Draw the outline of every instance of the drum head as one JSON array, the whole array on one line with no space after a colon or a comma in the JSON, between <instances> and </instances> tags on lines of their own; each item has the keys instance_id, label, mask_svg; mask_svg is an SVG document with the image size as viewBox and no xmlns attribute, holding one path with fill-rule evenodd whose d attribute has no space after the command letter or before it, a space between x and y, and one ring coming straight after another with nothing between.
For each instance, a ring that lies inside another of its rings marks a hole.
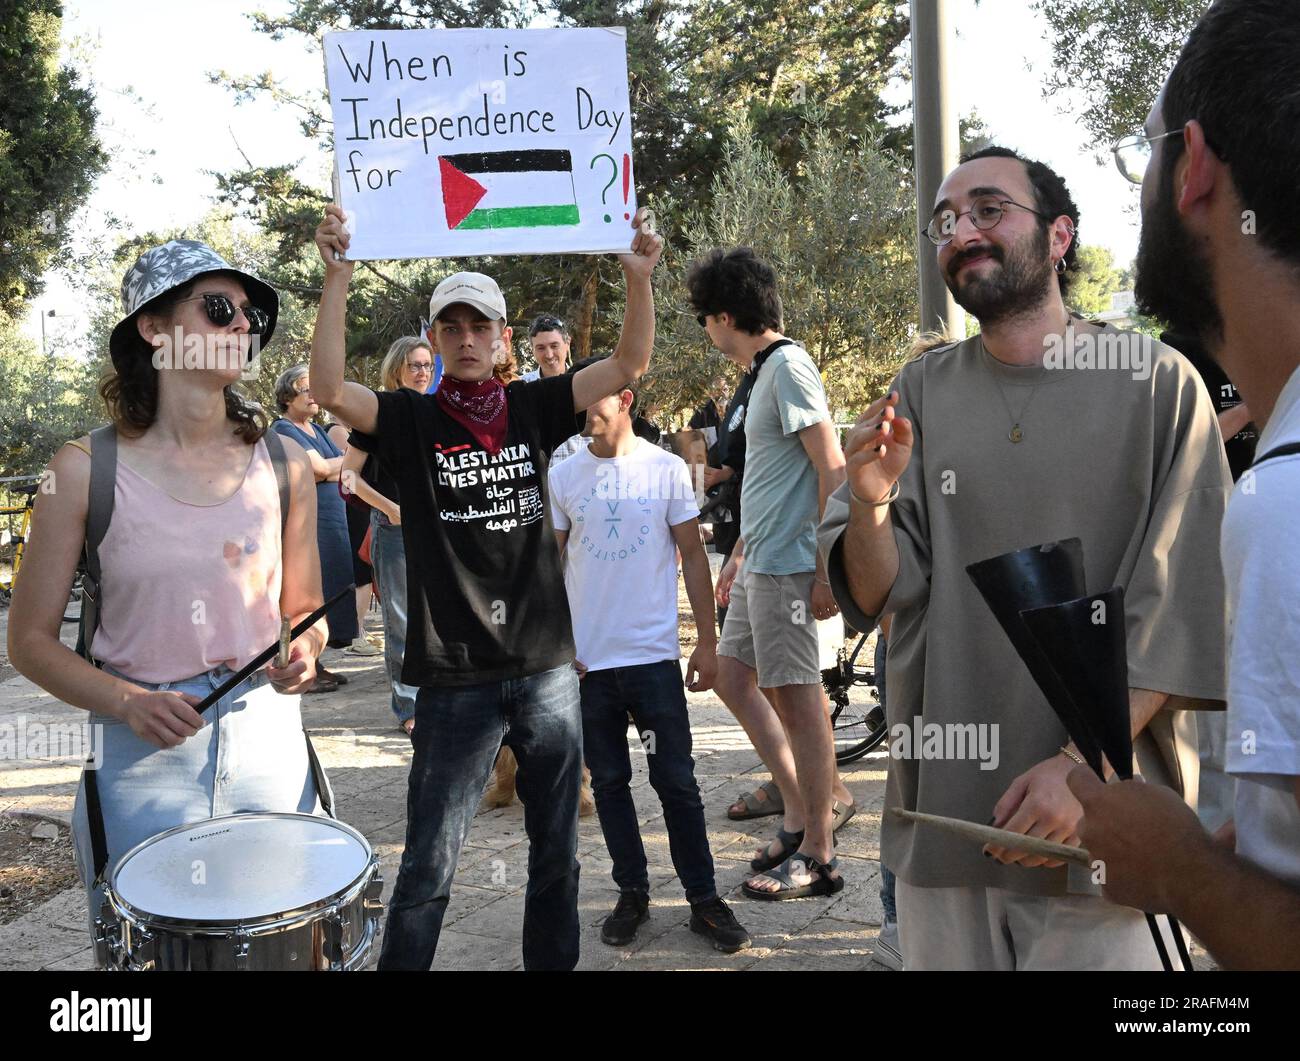
<instances>
[{"instance_id":1,"label":"drum head","mask_svg":"<svg viewBox=\"0 0 1300 1061\"><path fill-rule=\"evenodd\" d=\"M111 890L133 911L170 921L187 923L252 922L309 907L345 891L365 873L372 852L361 834L334 820L302 814L251 813L222 816L166 831L137 846L122 859L112 875Z\"/></svg>"}]
</instances>

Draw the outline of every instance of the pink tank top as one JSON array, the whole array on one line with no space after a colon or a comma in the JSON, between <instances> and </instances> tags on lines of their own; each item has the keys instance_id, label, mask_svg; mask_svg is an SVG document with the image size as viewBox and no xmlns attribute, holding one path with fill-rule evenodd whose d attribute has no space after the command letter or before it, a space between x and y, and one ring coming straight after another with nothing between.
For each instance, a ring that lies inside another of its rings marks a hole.
<instances>
[{"instance_id":1,"label":"pink tank top","mask_svg":"<svg viewBox=\"0 0 1300 1061\"><path fill-rule=\"evenodd\" d=\"M151 683L174 681L206 672L222 664L237 670L279 637L281 575L280 503L277 484L265 442L258 440L243 482L231 498L214 505L197 505L177 500L119 460L115 485L115 508L100 551L104 588L100 625L92 643L92 655L130 678Z\"/></svg>"}]
</instances>

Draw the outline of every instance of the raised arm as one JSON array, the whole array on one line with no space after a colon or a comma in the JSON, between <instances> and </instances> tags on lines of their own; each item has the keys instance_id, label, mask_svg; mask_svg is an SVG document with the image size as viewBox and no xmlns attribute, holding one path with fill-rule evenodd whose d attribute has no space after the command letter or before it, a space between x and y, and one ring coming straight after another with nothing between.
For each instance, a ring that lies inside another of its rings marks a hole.
<instances>
[{"instance_id":1,"label":"raised arm","mask_svg":"<svg viewBox=\"0 0 1300 1061\"><path fill-rule=\"evenodd\" d=\"M662 253L663 239L646 224L646 210L641 208L631 222L636 232L629 252L618 256L624 271L626 287L626 306L619 341L612 356L577 373L573 381L574 412L582 412L598 401L614 393L642 376L648 368L655 337L655 318L651 274Z\"/></svg>"},{"instance_id":2,"label":"raised arm","mask_svg":"<svg viewBox=\"0 0 1300 1061\"><path fill-rule=\"evenodd\" d=\"M323 222L316 231L315 241L325 265L325 281L314 329L309 372L313 394L318 403L358 430L367 433L376 432L378 403L373 391L359 384L345 381L345 322L347 293L355 263L334 255L346 252L350 240L343 228L344 212L336 204L328 204Z\"/></svg>"},{"instance_id":3,"label":"raised arm","mask_svg":"<svg viewBox=\"0 0 1300 1061\"><path fill-rule=\"evenodd\" d=\"M899 394L895 391L871 404L849 434L845 447L850 494L848 523L844 534L842 551L846 579L855 604L865 615L878 617L898 574L899 557L887 504L880 503L890 494L911 458L912 432L910 421L894 416Z\"/></svg>"}]
</instances>

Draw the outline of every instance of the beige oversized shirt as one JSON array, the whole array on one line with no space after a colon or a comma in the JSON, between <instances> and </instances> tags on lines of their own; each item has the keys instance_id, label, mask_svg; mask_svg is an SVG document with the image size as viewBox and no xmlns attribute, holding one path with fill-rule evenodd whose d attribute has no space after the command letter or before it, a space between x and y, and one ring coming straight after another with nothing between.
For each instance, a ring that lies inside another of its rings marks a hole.
<instances>
[{"instance_id":1,"label":"beige oversized shirt","mask_svg":"<svg viewBox=\"0 0 1300 1061\"><path fill-rule=\"evenodd\" d=\"M991 357L977 337L933 350L905 365L893 386L901 393L896 413L914 423L915 447L891 513L900 569L881 614L894 614L887 664L887 708L891 733L902 723L914 732L910 758L890 758L885 804L985 823L1015 777L1056 753L1069 738L967 574L966 565L1016 549L1071 537L1082 539L1088 593L1124 586L1130 685L1199 701L1222 701L1225 696L1225 598L1217 536L1232 484L1211 400L1190 363L1173 349L1149 339L1146 379L1120 368L1008 366ZM1049 896L1091 889L1084 870L1034 869L1005 865L983 856L979 843L899 820L885 812L881 860L907 882L922 887L981 886ZM1136 765L1146 779L1172 785L1194 803L1198 777L1194 721L1187 711L1164 709L1135 741ZM818 536L832 586L847 623L869 631L880 617L864 615L849 593L841 551L849 511L846 483L829 499ZM996 761L926 756L914 719L923 724L984 724L986 745L996 730ZM1024 440L1014 445L1007 435L1018 420Z\"/></svg>"}]
</instances>

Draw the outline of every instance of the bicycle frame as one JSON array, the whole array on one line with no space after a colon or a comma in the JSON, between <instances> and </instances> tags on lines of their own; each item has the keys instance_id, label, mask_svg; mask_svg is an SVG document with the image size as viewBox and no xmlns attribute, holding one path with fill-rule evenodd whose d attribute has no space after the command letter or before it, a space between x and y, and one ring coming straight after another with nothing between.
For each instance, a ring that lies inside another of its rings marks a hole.
<instances>
[{"instance_id":1,"label":"bicycle frame","mask_svg":"<svg viewBox=\"0 0 1300 1061\"><path fill-rule=\"evenodd\" d=\"M29 536L36 489L40 480L40 476L23 476L0 481L4 483L23 482L32 484L29 488L19 490L26 495L23 505L0 507L0 516L9 517L17 515L21 516L18 533L14 535L7 525L0 535L0 545L14 544L14 553L9 575L0 575L0 591L7 595L11 594L20 570L27 540Z\"/></svg>"}]
</instances>

